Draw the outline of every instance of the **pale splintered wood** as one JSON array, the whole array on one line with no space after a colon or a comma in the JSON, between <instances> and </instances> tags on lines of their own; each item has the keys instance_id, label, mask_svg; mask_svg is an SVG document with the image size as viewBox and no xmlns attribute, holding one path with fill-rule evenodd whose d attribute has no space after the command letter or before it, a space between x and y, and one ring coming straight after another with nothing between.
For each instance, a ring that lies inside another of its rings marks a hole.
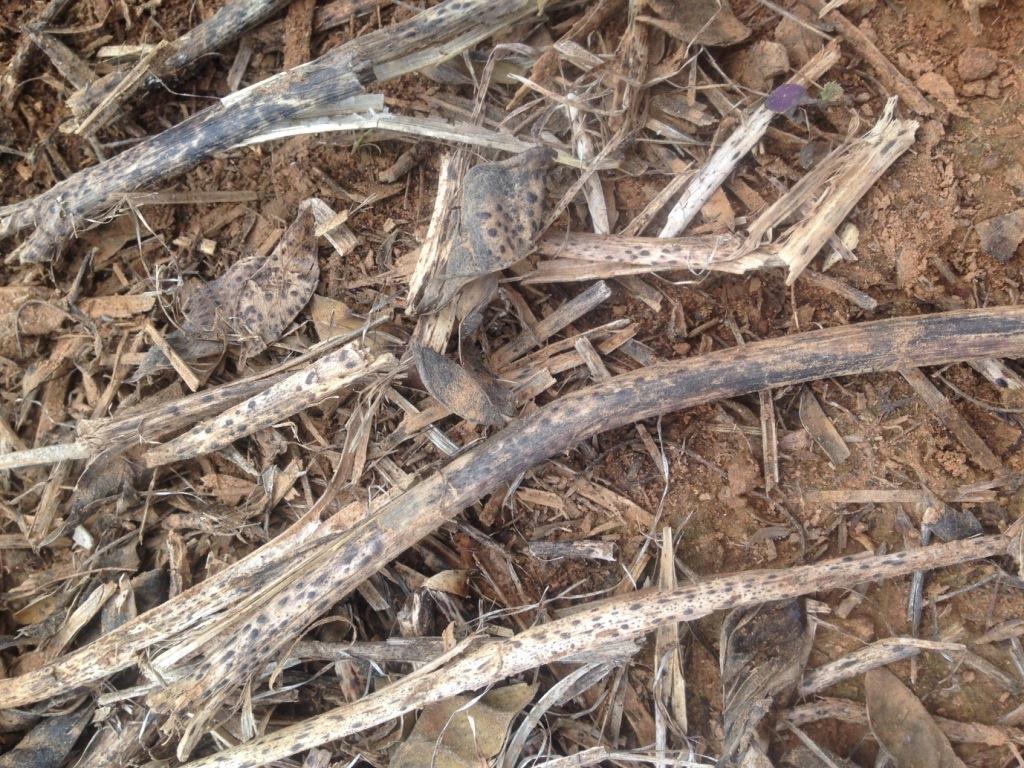
<instances>
[{"instance_id":1,"label":"pale splintered wood","mask_svg":"<svg viewBox=\"0 0 1024 768\"><path fill-rule=\"evenodd\" d=\"M597 235L585 233L549 234L537 244L540 254L556 258L540 262L535 270L524 278L523 283L568 282L650 272L685 270L697 274L713 271L737 274L782 264L771 248L740 252L742 241L732 234L689 236L670 238L633 237L618 235Z\"/></svg>"},{"instance_id":2,"label":"pale splintered wood","mask_svg":"<svg viewBox=\"0 0 1024 768\"><path fill-rule=\"evenodd\" d=\"M891 319L793 335L699 356L648 366L562 397L480 442L405 492L387 500L347 531L329 541L329 553L276 593L276 598L206 646L211 669L231 671L227 690L260 669L286 647L314 617L321 615L381 567L489 492L541 462L598 433L640 420L720 399L821 378L946 363L964 359L1024 356L1024 307L1012 306ZM18 707L74 690L137 663L145 649L172 636L195 621L193 612L225 605L224 583L210 594L205 581L166 611L159 607L52 664L0 682L0 709ZM258 585L236 580L228 600L238 600L267 585L265 578ZM266 549L277 551L283 544L278 538L254 552L245 567L269 556ZM195 691L220 681L200 679ZM950 551L932 546L919 551L929 554ZM912 559L909 570L925 567Z\"/></svg>"},{"instance_id":3,"label":"pale splintered wood","mask_svg":"<svg viewBox=\"0 0 1024 768\"><path fill-rule=\"evenodd\" d=\"M882 639L833 661L807 672L800 683L799 692L803 698L852 677L858 676L869 670L917 655L926 650L937 651L955 656L963 653L966 649L962 643L924 640L912 637L896 637Z\"/></svg>"},{"instance_id":4,"label":"pale splintered wood","mask_svg":"<svg viewBox=\"0 0 1024 768\"><path fill-rule=\"evenodd\" d=\"M174 461L180 461L222 449L232 443L315 405L369 374L397 366L397 360L389 352L375 358L358 344L353 343L321 358L309 366L289 376L256 395L207 421L196 425L188 432L160 446L150 449L143 458L147 466L153 467Z\"/></svg>"},{"instance_id":5,"label":"pale splintered wood","mask_svg":"<svg viewBox=\"0 0 1024 768\"><path fill-rule=\"evenodd\" d=\"M1011 541L1004 535L995 535L880 556L849 556L812 565L781 570L740 573L665 592L654 590L631 594L520 633L513 638L474 649L432 672L413 674L369 696L244 744L187 764L184 768L247 768L273 762L385 722L404 713L467 690L494 684L512 675L577 654L603 643L640 636L670 622L693 621L716 611L780 600L868 581L899 577L917 570L943 567L1006 553Z\"/></svg>"},{"instance_id":6,"label":"pale splintered wood","mask_svg":"<svg viewBox=\"0 0 1024 768\"><path fill-rule=\"evenodd\" d=\"M674 237L683 232L711 196L722 184L737 164L763 137L775 113L762 104L754 110L714 153L704 166L690 182L682 195L670 211L666 222L660 233L659 237ZM839 60L839 46L836 41L826 46L803 66L789 82L807 85L827 72Z\"/></svg>"},{"instance_id":7,"label":"pale splintered wood","mask_svg":"<svg viewBox=\"0 0 1024 768\"><path fill-rule=\"evenodd\" d=\"M889 100L878 122L865 136L854 142L836 157L827 179L822 179L823 185L814 185L814 198L805 217L787 235L777 256L789 267L786 284L791 286L856 204L878 179L913 143L918 123L912 120L899 120L894 118L896 102L894 98ZM810 175L825 172L823 168L812 171Z\"/></svg>"},{"instance_id":8,"label":"pale splintered wood","mask_svg":"<svg viewBox=\"0 0 1024 768\"><path fill-rule=\"evenodd\" d=\"M525 354L528 350L544 341L595 308L611 296L611 289L604 281L598 281L577 296L567 301L557 309L536 324L534 329L528 330L496 351L492 361L498 370Z\"/></svg>"}]
</instances>

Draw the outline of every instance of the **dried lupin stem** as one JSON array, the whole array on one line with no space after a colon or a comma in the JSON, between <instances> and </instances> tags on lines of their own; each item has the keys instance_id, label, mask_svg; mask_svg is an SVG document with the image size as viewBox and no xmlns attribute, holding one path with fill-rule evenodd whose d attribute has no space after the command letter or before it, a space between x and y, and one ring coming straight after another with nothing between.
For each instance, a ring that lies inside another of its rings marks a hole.
<instances>
[{"instance_id":1,"label":"dried lupin stem","mask_svg":"<svg viewBox=\"0 0 1024 768\"><path fill-rule=\"evenodd\" d=\"M711 196L722 184L739 161L760 141L776 113L762 103L714 153L704 166L690 182L682 195L671 210L659 237L674 237L683 232ZM839 59L839 47L836 41L824 48L805 64L789 82L805 85L827 72Z\"/></svg>"},{"instance_id":2,"label":"dried lupin stem","mask_svg":"<svg viewBox=\"0 0 1024 768\"><path fill-rule=\"evenodd\" d=\"M940 651L946 653L961 653L966 650L964 644L952 642L930 641L912 637L896 637L883 639L851 653L842 658L811 670L805 674L799 688L799 695L806 697L848 678L860 675L871 669L917 655L926 650Z\"/></svg>"},{"instance_id":3,"label":"dried lupin stem","mask_svg":"<svg viewBox=\"0 0 1024 768\"><path fill-rule=\"evenodd\" d=\"M600 236L586 233L575 233L563 235L550 234L538 243L539 253L557 258L540 262L535 270L524 278L523 283L569 282L623 275L667 271L687 271L698 274L710 271L739 274L763 268L782 265L771 248L741 253L739 239L732 235L709 235L669 238L626 237L619 235Z\"/></svg>"},{"instance_id":4,"label":"dried lupin stem","mask_svg":"<svg viewBox=\"0 0 1024 768\"><path fill-rule=\"evenodd\" d=\"M311 62L279 74L230 95L217 104L99 164L73 174L38 197L0 208L0 238L33 226L38 227L17 251L23 262L48 261L85 216L101 211L122 194L191 168L208 157L271 129L281 123L326 112L335 116L348 107L361 108L354 101L370 83L390 79L420 68L433 56L451 56L537 10L535 0L448 0L396 25L354 39Z\"/></svg>"},{"instance_id":5,"label":"dried lupin stem","mask_svg":"<svg viewBox=\"0 0 1024 768\"><path fill-rule=\"evenodd\" d=\"M380 724L412 710L465 691L496 683L510 676L580 653L607 642L637 637L670 622L693 621L723 609L755 605L869 581L898 577L917 570L944 567L987 557L1005 555L1011 543L1009 536L995 535L887 555L851 556L784 570L745 572L666 592L651 590L605 602L556 621L526 630L512 638L475 649L426 674L415 673L386 688L357 701L250 742L187 764L184 768L248 768L266 764Z\"/></svg>"},{"instance_id":6,"label":"dried lupin stem","mask_svg":"<svg viewBox=\"0 0 1024 768\"><path fill-rule=\"evenodd\" d=\"M327 546L327 554L279 593L271 604L237 627L229 647L217 644L232 655L226 666L218 651L210 652L218 670L231 669L234 679L244 679L261 668L315 616L320 615L393 558L485 494L542 461L599 432L653 416L744 393L826 377L937 364L980 357L1024 355L1024 306L969 310L865 323L769 340L701 356L653 365L562 397L492 436L405 492L389 500ZM77 688L131 665L145 647L175 630L174 619L187 625L196 621L184 600L161 617L158 631L153 631L149 614L72 654L38 670L0 681L0 709L20 706ZM241 562L254 564L280 545L277 539ZM236 580L234 593L227 598L236 601L254 588ZM914 561L951 550L931 547L913 553ZM207 611L202 586L187 594ZM217 594L217 606L225 605L223 594Z\"/></svg>"},{"instance_id":7,"label":"dried lupin stem","mask_svg":"<svg viewBox=\"0 0 1024 768\"><path fill-rule=\"evenodd\" d=\"M298 371L244 402L234 406L209 421L198 424L188 432L163 445L151 449L144 455L146 466L153 467L174 461L181 461L221 449L233 442L315 405L365 376L398 366L396 358L388 352L375 358L357 343L353 343L318 360L307 368Z\"/></svg>"},{"instance_id":8,"label":"dried lupin stem","mask_svg":"<svg viewBox=\"0 0 1024 768\"><path fill-rule=\"evenodd\" d=\"M813 190L814 200L806 217L793 227L787 235L777 255L788 267L787 285L791 286L861 198L896 159L906 151L913 142L918 123L912 120L900 120L893 118L896 102L894 98L889 100L879 120L867 134L836 155L832 162L822 164L808 175L817 181L808 187Z\"/></svg>"}]
</instances>

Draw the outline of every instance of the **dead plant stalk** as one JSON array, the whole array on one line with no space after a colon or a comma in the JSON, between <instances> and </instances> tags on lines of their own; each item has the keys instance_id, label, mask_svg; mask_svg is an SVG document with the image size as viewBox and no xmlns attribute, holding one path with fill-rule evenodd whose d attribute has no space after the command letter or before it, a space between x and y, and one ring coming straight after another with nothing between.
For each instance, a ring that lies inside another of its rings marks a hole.
<instances>
[{"instance_id":1,"label":"dead plant stalk","mask_svg":"<svg viewBox=\"0 0 1024 768\"><path fill-rule=\"evenodd\" d=\"M613 378L564 397L505 428L400 495L388 501L348 531L335 535L325 546L325 554L300 574L285 574L288 584L268 590L274 596L244 621L230 623L230 635L209 644L203 676L169 688L167 693L187 693L193 703L219 699L260 669L300 633L312 617L320 615L396 556L502 483L594 434L650 417L737 395L821 378L939 364L965 359L1024 355L1024 307L1010 306L877 321L768 340L693 358L657 364ZM158 642L175 637L196 620L185 604L193 600L210 614L267 585L266 578L241 581L232 594L204 594L204 584L127 623L89 645L39 669L0 682L0 708L18 707L79 688L134 664L143 650ZM238 564L252 575L267 548L279 549L274 540ZM216 591L230 583L233 565L217 575ZM161 618L173 612L173 621Z\"/></svg>"},{"instance_id":2,"label":"dead plant stalk","mask_svg":"<svg viewBox=\"0 0 1024 768\"><path fill-rule=\"evenodd\" d=\"M245 744L188 764L185 768L247 768L272 762L391 720L399 715L456 694L498 682L506 677L617 641L637 637L672 622L693 621L715 611L785 599L862 582L897 577L922 569L942 567L1006 553L1012 539L1002 534L879 556L849 556L811 565L781 570L745 572L666 592L652 590L626 596L525 631L515 637L474 650L427 674L414 674L370 696Z\"/></svg>"}]
</instances>

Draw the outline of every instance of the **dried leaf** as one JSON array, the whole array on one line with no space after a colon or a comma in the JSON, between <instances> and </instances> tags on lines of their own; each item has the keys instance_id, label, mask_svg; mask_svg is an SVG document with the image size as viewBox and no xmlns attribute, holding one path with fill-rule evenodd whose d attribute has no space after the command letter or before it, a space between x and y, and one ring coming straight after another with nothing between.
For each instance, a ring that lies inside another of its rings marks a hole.
<instances>
[{"instance_id":1,"label":"dried leaf","mask_svg":"<svg viewBox=\"0 0 1024 768\"><path fill-rule=\"evenodd\" d=\"M270 344L277 340L310 299L320 276L316 250L315 223L311 205L307 202L300 205L298 215L269 256L245 258L237 262L217 279L196 289L184 303L182 328L167 334L165 340L186 362L192 363L219 353L227 343L239 345L242 358L259 354ZM170 366L161 350L151 349L137 370L134 380L157 373Z\"/></svg>"},{"instance_id":2,"label":"dried leaf","mask_svg":"<svg viewBox=\"0 0 1024 768\"><path fill-rule=\"evenodd\" d=\"M468 597L470 593L468 581L469 572L465 570L444 570L428 578L423 584L423 588L443 592L460 597Z\"/></svg>"},{"instance_id":3,"label":"dried leaf","mask_svg":"<svg viewBox=\"0 0 1024 768\"><path fill-rule=\"evenodd\" d=\"M1020 244L1024 239L1024 207L1006 214L1001 215L979 222L975 227L980 239L982 249L988 254L1001 263L1007 263L1013 258Z\"/></svg>"},{"instance_id":4,"label":"dried leaf","mask_svg":"<svg viewBox=\"0 0 1024 768\"><path fill-rule=\"evenodd\" d=\"M809 388L805 388L802 393L799 405L799 416L801 424L808 433L825 453L835 466L841 465L850 455L851 451L834 425L825 413L814 394Z\"/></svg>"},{"instance_id":5,"label":"dried leaf","mask_svg":"<svg viewBox=\"0 0 1024 768\"><path fill-rule=\"evenodd\" d=\"M641 16L641 20L659 28L671 36L687 44L714 46L732 45L746 39L751 31L733 14L729 0L688 0L682 3L675 0L648 0L648 5L659 17Z\"/></svg>"},{"instance_id":6,"label":"dried leaf","mask_svg":"<svg viewBox=\"0 0 1024 768\"><path fill-rule=\"evenodd\" d=\"M499 427L505 423L505 416L513 416L509 400L494 383L482 381L461 366L437 352L426 347L414 346L412 352L423 384L429 393L452 412L472 422Z\"/></svg>"},{"instance_id":7,"label":"dried leaf","mask_svg":"<svg viewBox=\"0 0 1024 768\"><path fill-rule=\"evenodd\" d=\"M89 720L91 715L91 707L85 710L44 719L37 724L13 749L0 757L0 768L61 768Z\"/></svg>"},{"instance_id":8,"label":"dried leaf","mask_svg":"<svg viewBox=\"0 0 1024 768\"><path fill-rule=\"evenodd\" d=\"M355 315L349 307L341 301L320 295L314 295L310 304L310 313L318 338L323 341L336 336L348 334L362 327L365 321Z\"/></svg>"},{"instance_id":9,"label":"dried leaf","mask_svg":"<svg viewBox=\"0 0 1024 768\"><path fill-rule=\"evenodd\" d=\"M776 697L794 690L799 682L814 638L808 626L803 600L797 599L763 604L752 608L739 608L727 615L722 627L720 650L720 663L724 695L723 700L724 734L722 756L722 765L734 759L738 764L748 751L759 753L757 726L769 711Z\"/></svg>"},{"instance_id":10,"label":"dried leaf","mask_svg":"<svg viewBox=\"0 0 1024 768\"><path fill-rule=\"evenodd\" d=\"M878 741L893 757L899 768L965 768L964 764L955 754L948 739L939 728L917 697L894 675L886 669L879 667L865 674L866 703L870 727Z\"/></svg>"},{"instance_id":11,"label":"dried leaf","mask_svg":"<svg viewBox=\"0 0 1024 768\"><path fill-rule=\"evenodd\" d=\"M426 287L423 302L425 307L436 309L448 303L462 287L475 278L501 271L524 258L533 246L533 240L540 232L546 209L546 174L555 153L545 148L534 148L504 161L477 165L467 172L463 187L461 212L459 228L442 274Z\"/></svg>"},{"instance_id":12,"label":"dried leaf","mask_svg":"<svg viewBox=\"0 0 1024 768\"><path fill-rule=\"evenodd\" d=\"M39 287L14 285L0 287L0 356L21 359L26 352L25 337L41 335L57 331L68 318L68 314L63 310L51 302L57 299L56 293Z\"/></svg>"},{"instance_id":13,"label":"dried leaf","mask_svg":"<svg viewBox=\"0 0 1024 768\"><path fill-rule=\"evenodd\" d=\"M458 696L438 702L424 709L408 738L396 751L390 765L394 768L477 768L498 753L504 744L510 723L533 698L536 688L527 684L518 684L492 690L478 699L467 696Z\"/></svg>"}]
</instances>

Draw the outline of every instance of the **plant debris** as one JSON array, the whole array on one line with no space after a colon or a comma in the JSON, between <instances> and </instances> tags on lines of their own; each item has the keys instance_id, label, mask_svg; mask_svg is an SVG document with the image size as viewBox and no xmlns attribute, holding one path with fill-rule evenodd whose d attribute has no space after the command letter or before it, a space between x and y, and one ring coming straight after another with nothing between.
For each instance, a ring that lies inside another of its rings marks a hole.
<instances>
[{"instance_id":1,"label":"plant debris","mask_svg":"<svg viewBox=\"0 0 1024 768\"><path fill-rule=\"evenodd\" d=\"M214 0L204 3L9 0L0 46L0 768L442 766L805 766L940 765L1000 768L1022 762L1024 648L1024 309L1021 304L1024 89L1018 68L1024 9L1013 3L891 3L845 0Z\"/></svg>"}]
</instances>

